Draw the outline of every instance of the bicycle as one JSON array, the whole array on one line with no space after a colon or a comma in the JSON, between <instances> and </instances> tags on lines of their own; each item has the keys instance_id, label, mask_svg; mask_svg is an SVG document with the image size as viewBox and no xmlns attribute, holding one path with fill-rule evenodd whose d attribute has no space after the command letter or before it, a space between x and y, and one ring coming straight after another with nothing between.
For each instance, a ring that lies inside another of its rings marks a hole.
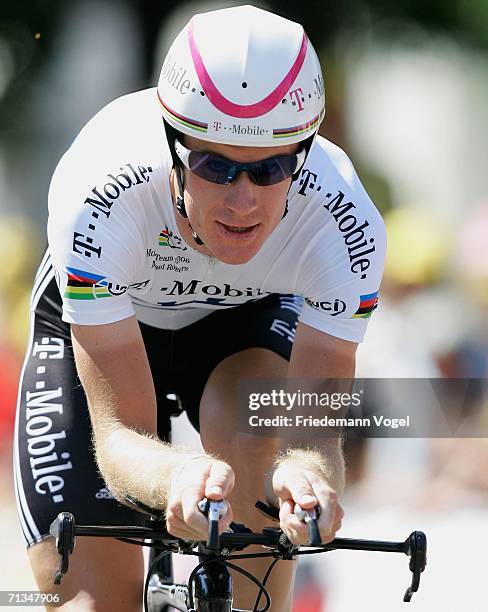
<instances>
[{"instance_id":1,"label":"bicycle","mask_svg":"<svg viewBox=\"0 0 488 612\"><path fill-rule=\"evenodd\" d=\"M166 532L164 513L146 506L134 498L127 497L125 502L148 515L145 526L96 526L76 525L74 516L68 512L61 512L50 526L50 534L56 538L56 546L61 559L53 582L58 585L69 568L69 556L73 553L76 536L112 537L131 544L150 547L149 567L144 586L144 612L168 612L172 608L185 612L247 612L232 607L232 579L228 569L233 569L247 576L259 588L252 612L265 612L271 608L271 599L266 589L266 584L274 566L280 560L291 560L298 555L315 554L341 549L403 553L410 557L409 569L412 573L412 580L402 599L408 603L420 586L420 577L427 563L427 537L422 531L414 531L402 542L395 542L342 538L337 538L327 544L321 544L317 522L320 509L302 510L299 506L295 506L295 514L308 525L310 546L298 546L291 543L281 529L274 527L266 527L259 533L253 532L243 524L231 523L232 532L218 534L218 522L224 511L226 502L206 500L199 501L199 509L208 517L209 529L207 542L184 541ZM171 553L195 555L199 557L199 562L188 577L188 585L173 583ZM273 556L273 560L261 581L247 571L235 565L230 560ZM257 500L255 506L270 518L276 520L279 511ZM248 554L231 554L243 550L250 545L262 545L268 552ZM263 597L264 607L258 608Z\"/></svg>"}]
</instances>

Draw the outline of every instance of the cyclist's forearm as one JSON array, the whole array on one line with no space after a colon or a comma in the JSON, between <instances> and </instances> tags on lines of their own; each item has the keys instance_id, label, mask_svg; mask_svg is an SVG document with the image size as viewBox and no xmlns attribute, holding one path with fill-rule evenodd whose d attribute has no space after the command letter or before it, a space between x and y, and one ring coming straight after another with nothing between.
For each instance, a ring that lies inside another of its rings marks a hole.
<instances>
[{"instance_id":1,"label":"cyclist's forearm","mask_svg":"<svg viewBox=\"0 0 488 612\"><path fill-rule=\"evenodd\" d=\"M145 504L154 508L164 509L166 505L170 483L173 476L190 457L200 454L180 447L174 447L157 439L122 426L114 429L107 435L98 440L96 448L97 461L101 472L110 490L115 497L123 502L124 495L132 495Z\"/></svg>"}]
</instances>

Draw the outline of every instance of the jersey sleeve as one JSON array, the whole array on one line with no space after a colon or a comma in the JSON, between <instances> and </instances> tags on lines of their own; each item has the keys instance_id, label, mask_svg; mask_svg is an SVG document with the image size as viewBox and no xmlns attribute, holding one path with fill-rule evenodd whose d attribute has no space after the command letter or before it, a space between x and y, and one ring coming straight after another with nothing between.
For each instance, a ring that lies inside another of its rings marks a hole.
<instances>
[{"instance_id":1,"label":"jersey sleeve","mask_svg":"<svg viewBox=\"0 0 488 612\"><path fill-rule=\"evenodd\" d=\"M386 232L384 223L379 213L362 186L348 158L341 150L341 161L346 179L335 183L335 188L327 183L327 175L323 185L325 193L315 200L313 221L320 230L316 231L313 243L302 260L300 290L304 298L304 305L299 321L336 337L353 342L361 342L364 338L369 319L378 305L380 284L382 277L386 252Z\"/></svg>"},{"instance_id":2,"label":"jersey sleeve","mask_svg":"<svg viewBox=\"0 0 488 612\"><path fill-rule=\"evenodd\" d=\"M138 266L136 244L138 233L137 228L129 213L130 207L122 191L123 176L115 177L108 182L105 174L97 169L85 172L68 151L58 165L51 182L49 193L48 242L52 262L63 305L62 319L66 322L84 325L95 325L115 322L129 317L135 313L130 297L127 292ZM108 197L117 194L117 189L120 193L116 201Z\"/></svg>"},{"instance_id":3,"label":"jersey sleeve","mask_svg":"<svg viewBox=\"0 0 488 612\"><path fill-rule=\"evenodd\" d=\"M307 291L299 321L338 338L358 343L363 341L369 319L378 305L381 274L376 283L370 285L366 288L357 286L355 282L344 284L337 283L333 285L328 278L327 285L319 280ZM376 290L371 289L376 285Z\"/></svg>"}]
</instances>

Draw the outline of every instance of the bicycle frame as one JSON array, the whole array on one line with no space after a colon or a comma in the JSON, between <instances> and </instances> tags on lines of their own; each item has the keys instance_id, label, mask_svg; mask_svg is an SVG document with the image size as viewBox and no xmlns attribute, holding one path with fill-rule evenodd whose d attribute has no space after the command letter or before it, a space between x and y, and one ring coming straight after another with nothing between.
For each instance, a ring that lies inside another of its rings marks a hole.
<instances>
[{"instance_id":1,"label":"bicycle frame","mask_svg":"<svg viewBox=\"0 0 488 612\"><path fill-rule=\"evenodd\" d=\"M155 559L158 555L162 555L165 551L158 548L150 548L148 572L154 564L153 574L149 575L149 580L147 586L147 607L150 612L167 612L170 606L184 612L188 610L187 606L188 596L188 588L184 585L177 585L173 584L173 572L171 554L164 554L154 565Z\"/></svg>"}]
</instances>

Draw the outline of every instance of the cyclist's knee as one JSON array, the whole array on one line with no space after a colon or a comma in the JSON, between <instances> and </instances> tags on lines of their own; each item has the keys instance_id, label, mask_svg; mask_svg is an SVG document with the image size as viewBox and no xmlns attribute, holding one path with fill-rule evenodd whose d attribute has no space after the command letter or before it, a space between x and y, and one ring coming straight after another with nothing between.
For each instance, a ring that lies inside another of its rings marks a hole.
<instances>
[{"instance_id":1,"label":"cyclist's knee","mask_svg":"<svg viewBox=\"0 0 488 612\"><path fill-rule=\"evenodd\" d=\"M40 591L50 594L51 602L44 607L46 611L55 609L75 612L83 610L92 612L96 609L91 597L81 589L76 589L73 579L69 580L63 580L61 585L54 585L54 575L59 563L57 553L53 538L48 538L34 545L28 550L28 554L34 576Z\"/></svg>"},{"instance_id":2,"label":"cyclist's knee","mask_svg":"<svg viewBox=\"0 0 488 612\"><path fill-rule=\"evenodd\" d=\"M53 595L54 600L45 610L61 610L67 612L99 612L115 609L121 612L140 612L142 603L143 561L141 552L116 541L105 541L103 547L93 538L84 538L78 537L76 543L75 550L70 559L69 571L63 578L60 585L54 585L53 578L59 563L59 559L53 538L48 538L29 548L29 558L39 590Z\"/></svg>"}]
</instances>

